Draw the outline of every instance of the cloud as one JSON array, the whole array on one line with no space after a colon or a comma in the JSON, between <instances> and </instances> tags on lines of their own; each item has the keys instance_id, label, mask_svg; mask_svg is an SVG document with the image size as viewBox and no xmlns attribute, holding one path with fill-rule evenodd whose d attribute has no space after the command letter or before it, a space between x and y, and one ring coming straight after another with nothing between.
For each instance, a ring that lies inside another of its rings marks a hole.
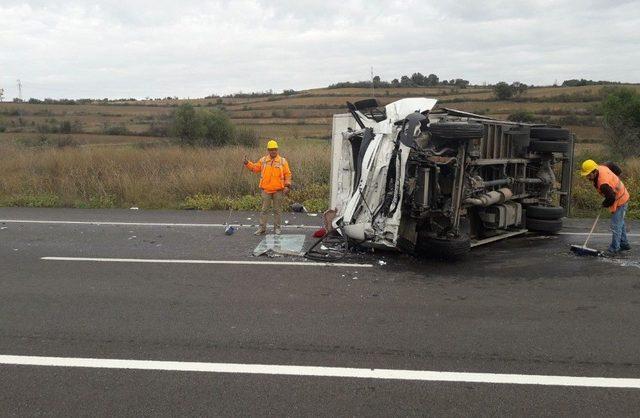
<instances>
[{"instance_id":1,"label":"cloud","mask_svg":"<svg viewBox=\"0 0 640 418\"><path fill-rule=\"evenodd\" d=\"M576 77L640 82L640 52L639 48L640 1L515 1L489 0L481 2L467 0L438 2L357 0L327 1L170 1L67 1L63 3L43 0L21 1L1 0L0 5L0 84L6 88L8 98L16 95L15 80L21 78L26 97L158 97L162 96L199 97L209 94L272 89L320 87L336 81L366 79L371 65L384 80L415 72L435 73L444 78L464 77L474 82L519 81L540 84Z\"/></svg>"}]
</instances>

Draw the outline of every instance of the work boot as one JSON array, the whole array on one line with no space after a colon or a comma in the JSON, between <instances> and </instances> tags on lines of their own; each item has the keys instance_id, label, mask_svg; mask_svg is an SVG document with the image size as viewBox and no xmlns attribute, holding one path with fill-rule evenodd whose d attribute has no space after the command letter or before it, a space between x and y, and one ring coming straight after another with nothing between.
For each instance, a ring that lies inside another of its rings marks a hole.
<instances>
[{"instance_id":1,"label":"work boot","mask_svg":"<svg viewBox=\"0 0 640 418\"><path fill-rule=\"evenodd\" d=\"M262 227L259 227L258 230L255 231L254 235L258 236L263 235L266 233L266 228Z\"/></svg>"},{"instance_id":2,"label":"work boot","mask_svg":"<svg viewBox=\"0 0 640 418\"><path fill-rule=\"evenodd\" d=\"M621 244L620 249L620 251L630 251L631 249L630 245L628 244Z\"/></svg>"},{"instance_id":3,"label":"work boot","mask_svg":"<svg viewBox=\"0 0 640 418\"><path fill-rule=\"evenodd\" d=\"M609 250L607 250L603 252L602 255L607 258L618 258L620 255L620 251L617 252Z\"/></svg>"},{"instance_id":4,"label":"work boot","mask_svg":"<svg viewBox=\"0 0 640 418\"><path fill-rule=\"evenodd\" d=\"M280 227L276 227L275 229L274 227L274 231L275 235L281 235L282 232Z\"/></svg>"}]
</instances>

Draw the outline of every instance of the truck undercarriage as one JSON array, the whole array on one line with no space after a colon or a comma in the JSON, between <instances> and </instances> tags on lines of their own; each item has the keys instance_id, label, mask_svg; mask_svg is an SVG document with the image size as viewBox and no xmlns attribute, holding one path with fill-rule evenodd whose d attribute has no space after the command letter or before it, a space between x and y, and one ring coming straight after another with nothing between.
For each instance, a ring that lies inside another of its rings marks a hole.
<instances>
[{"instance_id":1,"label":"truck undercarriage","mask_svg":"<svg viewBox=\"0 0 640 418\"><path fill-rule=\"evenodd\" d=\"M569 131L553 126L507 122L446 108L436 108L437 99L412 98L397 101L382 107L373 99L348 104L349 113L334 116L332 143L331 204L336 215L331 224L351 241L364 246L392 249L446 257L455 257L465 254L472 247L523 233L528 230L549 233L559 232L569 206L573 144L573 137Z\"/></svg>"}]
</instances>

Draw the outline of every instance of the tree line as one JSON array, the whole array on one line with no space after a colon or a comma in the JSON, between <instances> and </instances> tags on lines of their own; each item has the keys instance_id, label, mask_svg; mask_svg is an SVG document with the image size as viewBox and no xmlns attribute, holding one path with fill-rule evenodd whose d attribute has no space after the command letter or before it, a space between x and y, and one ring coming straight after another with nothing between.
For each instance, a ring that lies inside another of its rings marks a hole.
<instances>
[{"instance_id":1,"label":"tree line","mask_svg":"<svg viewBox=\"0 0 640 418\"><path fill-rule=\"evenodd\" d=\"M419 72L411 74L411 76L403 75L399 78L395 78L390 81L384 81L377 75L370 81L340 82L327 86L332 89L353 87L358 88L369 88L373 87L378 88L420 87L453 86L460 88L465 88L469 86L470 82L461 78L457 78L448 80L442 80L435 74L424 75Z\"/></svg>"}]
</instances>

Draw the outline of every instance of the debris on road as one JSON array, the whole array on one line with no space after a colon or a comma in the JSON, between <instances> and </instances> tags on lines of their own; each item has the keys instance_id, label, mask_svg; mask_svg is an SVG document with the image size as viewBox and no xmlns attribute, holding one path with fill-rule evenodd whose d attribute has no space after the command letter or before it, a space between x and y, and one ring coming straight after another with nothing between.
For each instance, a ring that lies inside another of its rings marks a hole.
<instances>
[{"instance_id":1,"label":"debris on road","mask_svg":"<svg viewBox=\"0 0 640 418\"><path fill-rule=\"evenodd\" d=\"M383 266L387 264L385 261L381 260L379 260L378 263L380 266Z\"/></svg>"},{"instance_id":2,"label":"debris on road","mask_svg":"<svg viewBox=\"0 0 640 418\"><path fill-rule=\"evenodd\" d=\"M291 210L294 212L298 213L302 213L307 212L307 210L302 204L298 203L293 203L291 206Z\"/></svg>"},{"instance_id":3,"label":"debris on road","mask_svg":"<svg viewBox=\"0 0 640 418\"><path fill-rule=\"evenodd\" d=\"M135 207L131 207L130 210L135 210L135 211L139 210L139 208L134 206Z\"/></svg>"},{"instance_id":4,"label":"debris on road","mask_svg":"<svg viewBox=\"0 0 640 418\"><path fill-rule=\"evenodd\" d=\"M283 235L266 235L264 239L260 242L253 252L253 256L260 256L265 255L269 256L280 255L302 256L304 254L303 249L305 241L305 235L289 234Z\"/></svg>"}]
</instances>

